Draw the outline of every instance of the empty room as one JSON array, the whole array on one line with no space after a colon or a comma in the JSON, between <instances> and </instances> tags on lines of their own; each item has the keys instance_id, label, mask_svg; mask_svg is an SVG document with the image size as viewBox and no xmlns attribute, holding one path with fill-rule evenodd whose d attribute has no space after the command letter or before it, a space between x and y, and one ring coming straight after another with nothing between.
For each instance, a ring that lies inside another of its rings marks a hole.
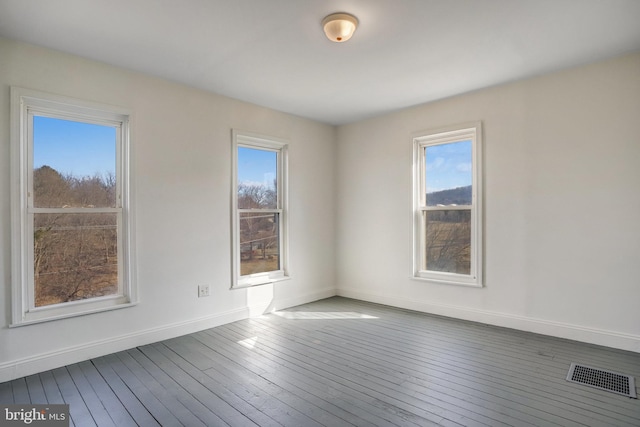
<instances>
[{"instance_id":1,"label":"empty room","mask_svg":"<svg viewBox=\"0 0 640 427\"><path fill-rule=\"evenodd\" d=\"M640 426L640 239L640 5L638 0L54 0L0 0L0 426L594 426Z\"/></svg>"}]
</instances>

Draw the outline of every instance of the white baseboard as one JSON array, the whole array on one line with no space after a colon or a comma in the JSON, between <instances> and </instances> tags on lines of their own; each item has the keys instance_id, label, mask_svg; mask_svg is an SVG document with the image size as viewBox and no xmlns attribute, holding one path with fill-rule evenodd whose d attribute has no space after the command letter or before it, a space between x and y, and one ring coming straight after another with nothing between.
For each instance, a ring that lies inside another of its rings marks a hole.
<instances>
[{"instance_id":1,"label":"white baseboard","mask_svg":"<svg viewBox=\"0 0 640 427\"><path fill-rule=\"evenodd\" d=\"M584 342L608 347L640 353L640 336L579 326L575 325L502 313L456 306L430 303L399 298L390 295L374 294L352 289L337 289L337 295L345 297L433 314L509 328L561 338Z\"/></svg>"},{"instance_id":2,"label":"white baseboard","mask_svg":"<svg viewBox=\"0 0 640 427\"><path fill-rule=\"evenodd\" d=\"M243 319L249 317L247 308L243 308L219 314L149 329L108 339L100 340L51 352L7 362L0 364L0 382L7 381L74 363L116 352L172 338Z\"/></svg>"},{"instance_id":3,"label":"white baseboard","mask_svg":"<svg viewBox=\"0 0 640 427\"><path fill-rule=\"evenodd\" d=\"M180 336L240 320L272 311L306 303L336 295L335 288L328 288L320 291L291 298L287 298L255 304L251 306L209 316L171 324L123 335L116 337L92 342L7 362L0 363L0 382L8 381L48 370L136 347Z\"/></svg>"}]
</instances>

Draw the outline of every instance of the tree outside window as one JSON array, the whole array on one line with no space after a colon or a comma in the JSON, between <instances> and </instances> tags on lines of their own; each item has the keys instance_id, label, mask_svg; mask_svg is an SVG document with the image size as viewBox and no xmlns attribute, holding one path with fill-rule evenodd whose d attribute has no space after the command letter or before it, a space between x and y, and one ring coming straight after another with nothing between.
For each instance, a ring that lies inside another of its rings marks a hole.
<instances>
[{"instance_id":1,"label":"tree outside window","mask_svg":"<svg viewBox=\"0 0 640 427\"><path fill-rule=\"evenodd\" d=\"M14 124L12 139L14 160L12 173L19 188L13 202L14 233L21 238L14 238L13 324L18 325L125 306L134 302L129 257L131 253L128 175L128 114L111 107L101 108L95 104L12 87L12 100Z\"/></svg>"},{"instance_id":2,"label":"tree outside window","mask_svg":"<svg viewBox=\"0 0 640 427\"><path fill-rule=\"evenodd\" d=\"M478 286L482 285L481 230L481 221L480 124L473 126L424 134L414 138L414 210L415 221L414 250L414 277L441 282Z\"/></svg>"},{"instance_id":3,"label":"tree outside window","mask_svg":"<svg viewBox=\"0 0 640 427\"><path fill-rule=\"evenodd\" d=\"M234 133L234 182L233 186L234 204L233 224L234 236L233 262L234 280L234 287L250 286L267 283L287 278L286 239L287 228L286 223L286 167L287 147L285 143L267 138Z\"/></svg>"}]
</instances>

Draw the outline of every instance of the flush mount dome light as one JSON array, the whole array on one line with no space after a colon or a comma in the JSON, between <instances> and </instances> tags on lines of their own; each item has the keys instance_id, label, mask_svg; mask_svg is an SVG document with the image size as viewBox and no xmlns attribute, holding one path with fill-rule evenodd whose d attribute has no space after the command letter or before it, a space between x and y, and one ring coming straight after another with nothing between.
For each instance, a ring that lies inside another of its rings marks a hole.
<instances>
[{"instance_id":1,"label":"flush mount dome light","mask_svg":"<svg viewBox=\"0 0 640 427\"><path fill-rule=\"evenodd\" d=\"M357 28L358 22L357 18L355 16L345 13L336 13L329 15L323 19L322 24L325 33L328 39L334 42L344 42L350 39Z\"/></svg>"}]
</instances>

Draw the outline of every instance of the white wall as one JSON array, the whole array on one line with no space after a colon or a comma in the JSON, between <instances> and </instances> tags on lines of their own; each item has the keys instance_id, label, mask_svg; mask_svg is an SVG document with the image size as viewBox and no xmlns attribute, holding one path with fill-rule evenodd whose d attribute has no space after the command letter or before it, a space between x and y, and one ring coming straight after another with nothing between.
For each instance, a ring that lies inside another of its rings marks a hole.
<instances>
[{"instance_id":1,"label":"white wall","mask_svg":"<svg viewBox=\"0 0 640 427\"><path fill-rule=\"evenodd\" d=\"M242 318L275 307L280 308L334 295L334 176L335 128L304 119L50 50L0 39L0 382L42 370ZM132 139L135 194L133 203L136 214L137 268L140 303L137 307L10 329L10 231L9 88L13 85L128 108L133 111ZM230 153L232 128L288 139L290 143L290 259L292 280L248 290L230 290ZM210 284L211 297L197 298L197 284Z\"/></svg>"},{"instance_id":2,"label":"white wall","mask_svg":"<svg viewBox=\"0 0 640 427\"><path fill-rule=\"evenodd\" d=\"M338 128L325 125L58 52L0 39L0 381L231 321L275 307L280 308L318 299L335 293L356 298L623 348L640 352L640 283L636 269L640 266L640 138L635 125L640 115L640 54L472 93ZM134 111L133 131L138 286L142 303L132 308L10 329L10 242L9 87L13 85L129 108ZM412 132L476 120L483 120L485 149L485 287L480 290L411 280L411 172ZM232 127L290 140L291 279L275 286L230 291L230 131ZM197 299L196 286L210 283L212 296Z\"/></svg>"},{"instance_id":3,"label":"white wall","mask_svg":"<svg viewBox=\"0 0 640 427\"><path fill-rule=\"evenodd\" d=\"M338 198L337 203L337 274L339 295L622 348L640 352L640 152L640 53L612 60L484 90L420 106L375 119L338 128L337 165ZM478 120L484 121L485 233L485 288L477 289L410 280L412 253L411 191L412 179L412 132Z\"/></svg>"}]
</instances>

